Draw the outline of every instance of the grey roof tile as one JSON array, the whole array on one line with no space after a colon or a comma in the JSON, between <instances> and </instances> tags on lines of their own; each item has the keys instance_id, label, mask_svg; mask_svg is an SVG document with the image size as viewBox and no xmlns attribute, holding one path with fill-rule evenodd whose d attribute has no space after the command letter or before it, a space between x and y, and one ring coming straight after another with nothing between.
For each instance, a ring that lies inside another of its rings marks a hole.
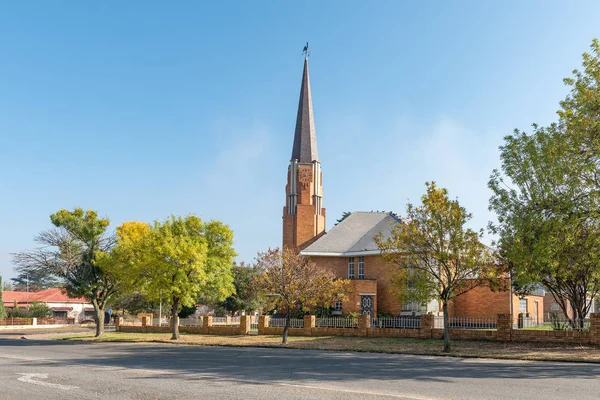
<instances>
[{"instance_id":1,"label":"grey roof tile","mask_svg":"<svg viewBox=\"0 0 600 400\"><path fill-rule=\"evenodd\" d=\"M302 253L333 253L331 254L362 252L365 251L377 251L378 247L375 241L375 237L381 233L385 239L390 237L393 227L401 221L389 212L354 212L324 235L302 251Z\"/></svg>"}]
</instances>

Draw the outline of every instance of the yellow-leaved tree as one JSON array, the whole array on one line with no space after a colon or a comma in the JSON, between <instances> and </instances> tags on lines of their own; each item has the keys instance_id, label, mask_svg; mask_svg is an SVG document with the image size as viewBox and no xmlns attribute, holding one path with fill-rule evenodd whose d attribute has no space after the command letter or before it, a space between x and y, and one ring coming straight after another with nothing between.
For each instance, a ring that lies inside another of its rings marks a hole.
<instances>
[{"instance_id":1,"label":"yellow-leaved tree","mask_svg":"<svg viewBox=\"0 0 600 400\"><path fill-rule=\"evenodd\" d=\"M390 237L386 239L380 235L376 240L384 258L399 272L401 278L394 281L402 285L396 289L400 291L414 290L414 298L422 300L436 298L443 304L444 318L444 352L450 351L448 308L449 302L479 285L488 277L488 268L492 267L487 249L480 241L483 231L477 232L464 226L472 217L458 201L449 199L447 190L436 186L435 182L426 182L427 192L422 197L422 202L420 206L407 205L406 219L404 224L398 224L393 230ZM412 289L407 289L406 282L413 282Z\"/></svg>"},{"instance_id":2,"label":"yellow-leaved tree","mask_svg":"<svg viewBox=\"0 0 600 400\"><path fill-rule=\"evenodd\" d=\"M185 217L173 216L162 222L156 222L152 225L135 222L124 223L117 231L118 244L115 250L116 257L123 266L128 269L127 277L128 285L131 289L144 294L148 300L157 300L164 299L171 304L171 314L172 340L177 340L179 336L178 314L182 307L193 307L200 298L221 301L234 292L232 270L233 260L236 254L233 248L233 232L228 226L218 221L202 222L200 218L191 215Z\"/></svg>"}]
</instances>

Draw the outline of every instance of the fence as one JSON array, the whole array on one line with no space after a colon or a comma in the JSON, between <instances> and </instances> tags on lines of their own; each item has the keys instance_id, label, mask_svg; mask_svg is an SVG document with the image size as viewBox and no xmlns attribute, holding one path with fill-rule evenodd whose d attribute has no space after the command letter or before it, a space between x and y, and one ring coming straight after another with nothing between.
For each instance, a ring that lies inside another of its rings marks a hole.
<instances>
[{"instance_id":1,"label":"fence","mask_svg":"<svg viewBox=\"0 0 600 400\"><path fill-rule=\"evenodd\" d=\"M270 318L269 321L269 327L280 328L284 328L286 323L286 318ZM295 318L290 318L290 322L289 327L292 328L303 328L304 326L304 321L303 319Z\"/></svg>"},{"instance_id":2,"label":"fence","mask_svg":"<svg viewBox=\"0 0 600 400\"><path fill-rule=\"evenodd\" d=\"M64 318L42 317L40 318L4 318L0 319L0 326L26 326L49 325L60 325L75 324L75 318Z\"/></svg>"},{"instance_id":3,"label":"fence","mask_svg":"<svg viewBox=\"0 0 600 400\"><path fill-rule=\"evenodd\" d=\"M449 329L497 329L497 318L481 318L459 317L448 317ZM435 316L434 319L434 328L439 329L444 329L444 316Z\"/></svg>"},{"instance_id":4,"label":"fence","mask_svg":"<svg viewBox=\"0 0 600 400\"><path fill-rule=\"evenodd\" d=\"M578 318L568 319L564 316L552 315L549 321L544 321L535 317L528 317L518 316L513 322L513 329L533 329L544 330L567 331L589 331L591 324L590 318L584 319L576 319Z\"/></svg>"},{"instance_id":5,"label":"fence","mask_svg":"<svg viewBox=\"0 0 600 400\"><path fill-rule=\"evenodd\" d=\"M33 325L33 319L31 318L3 318L1 319L0 320L0 325L7 325L11 326L18 325Z\"/></svg>"},{"instance_id":6,"label":"fence","mask_svg":"<svg viewBox=\"0 0 600 400\"><path fill-rule=\"evenodd\" d=\"M316 327L323 328L358 328L358 318L350 318L330 317L327 318L316 318Z\"/></svg>"},{"instance_id":7,"label":"fence","mask_svg":"<svg viewBox=\"0 0 600 400\"><path fill-rule=\"evenodd\" d=\"M61 325L68 324L74 324L76 319L72 318L56 318L50 317L48 318L37 318L37 325L50 325L63 324Z\"/></svg>"},{"instance_id":8,"label":"fence","mask_svg":"<svg viewBox=\"0 0 600 400\"><path fill-rule=\"evenodd\" d=\"M409 329L419 329L421 325L420 326L421 317L384 317L386 318L372 319L371 322L371 327L376 328L386 328Z\"/></svg>"},{"instance_id":9,"label":"fence","mask_svg":"<svg viewBox=\"0 0 600 400\"><path fill-rule=\"evenodd\" d=\"M182 326L203 326L203 319L201 318L180 318L179 321L179 325Z\"/></svg>"},{"instance_id":10,"label":"fence","mask_svg":"<svg viewBox=\"0 0 600 400\"><path fill-rule=\"evenodd\" d=\"M240 318L239 316L235 317L228 317L230 316L222 317L214 317L213 315L212 320L212 325L215 326L239 326L240 322Z\"/></svg>"}]
</instances>

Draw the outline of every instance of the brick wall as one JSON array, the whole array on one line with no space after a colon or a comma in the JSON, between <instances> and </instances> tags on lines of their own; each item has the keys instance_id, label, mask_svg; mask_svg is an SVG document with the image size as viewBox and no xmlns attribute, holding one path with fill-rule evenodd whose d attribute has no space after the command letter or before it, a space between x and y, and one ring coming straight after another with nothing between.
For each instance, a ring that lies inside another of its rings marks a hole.
<instances>
[{"instance_id":1,"label":"brick wall","mask_svg":"<svg viewBox=\"0 0 600 400\"><path fill-rule=\"evenodd\" d=\"M283 246L285 247L302 249L306 247L322 234L325 230L326 216L326 211L323 207L318 215L316 207L313 201L315 193L315 188L312 182L305 187L301 182L297 173L296 180L297 206L295 214L288 214L287 207L283 207ZM291 177L290 168L288 168L286 191L286 201L290 191L290 181ZM302 164L301 168L315 169L314 164ZM318 188L322 194L322 185ZM320 182L322 183L322 172Z\"/></svg>"},{"instance_id":2,"label":"brick wall","mask_svg":"<svg viewBox=\"0 0 600 400\"><path fill-rule=\"evenodd\" d=\"M512 329L512 316L508 314L497 314L497 330L459 329L450 329L450 336L452 340L486 340L508 342L538 342L581 343L600 343L600 313L591 314L591 326L589 332L567 331L525 330ZM311 316L305 317L305 328L289 328L289 336L350 336L373 337L424 338L443 339L443 329L433 329L432 316L422 316L421 329L370 328L370 319L366 316L361 316L359 323L359 328L321 328L315 327L315 319ZM249 334L248 324L243 324L243 327L213 327L209 326L197 327L180 327L180 332L204 334L229 335ZM152 333L170 333L170 327L140 326L128 326L118 325L117 330L121 332ZM262 315L259 320L258 335L282 335L284 328L268 328L268 317Z\"/></svg>"},{"instance_id":3,"label":"brick wall","mask_svg":"<svg viewBox=\"0 0 600 400\"><path fill-rule=\"evenodd\" d=\"M449 317L456 317L485 318L495 318L499 314L507 314L511 313L510 306L510 297L511 295L509 291L493 291L487 286L482 285L475 288L466 293L455 298L449 305ZM531 316L535 317L536 303L537 301L537 320L542 322L544 314L544 298L540 296L526 295L527 309ZM519 297L513 294L513 304L512 315L517 316L519 313Z\"/></svg>"},{"instance_id":4,"label":"brick wall","mask_svg":"<svg viewBox=\"0 0 600 400\"><path fill-rule=\"evenodd\" d=\"M387 312L395 315L399 315L401 310L401 305L397 298L396 292L390 283L390 267L380 255L365 256L365 280L356 279L352 280L349 288L351 292L348 296L348 300L343 303L343 312L360 312L360 293L375 293L374 316L378 312ZM348 257L337 257L315 256L310 259L317 264L333 272L339 278L348 278ZM355 276L358 276L358 257L355 257Z\"/></svg>"},{"instance_id":5,"label":"brick wall","mask_svg":"<svg viewBox=\"0 0 600 400\"><path fill-rule=\"evenodd\" d=\"M564 314L562 310L559 305L558 310L552 310L552 306L554 303L558 304L554 298L552 294L548 293L543 297L544 313L544 321L550 321L549 314L553 313L557 314L559 318L564 318ZM568 300L566 300L567 306L567 313L570 319L573 317L573 313L572 309Z\"/></svg>"}]
</instances>

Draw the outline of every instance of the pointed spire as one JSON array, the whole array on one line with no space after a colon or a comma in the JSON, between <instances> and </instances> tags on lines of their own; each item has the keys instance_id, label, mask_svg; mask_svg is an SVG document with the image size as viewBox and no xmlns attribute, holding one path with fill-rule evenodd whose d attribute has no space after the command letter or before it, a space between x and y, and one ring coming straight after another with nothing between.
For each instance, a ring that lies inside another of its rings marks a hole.
<instances>
[{"instance_id":1,"label":"pointed spire","mask_svg":"<svg viewBox=\"0 0 600 400\"><path fill-rule=\"evenodd\" d=\"M318 159L317 145L312 103L309 74L308 65L308 57L306 56L304 62L304 68L301 87L298 111L295 132L292 154L291 159L295 159L302 163L309 163Z\"/></svg>"}]
</instances>

